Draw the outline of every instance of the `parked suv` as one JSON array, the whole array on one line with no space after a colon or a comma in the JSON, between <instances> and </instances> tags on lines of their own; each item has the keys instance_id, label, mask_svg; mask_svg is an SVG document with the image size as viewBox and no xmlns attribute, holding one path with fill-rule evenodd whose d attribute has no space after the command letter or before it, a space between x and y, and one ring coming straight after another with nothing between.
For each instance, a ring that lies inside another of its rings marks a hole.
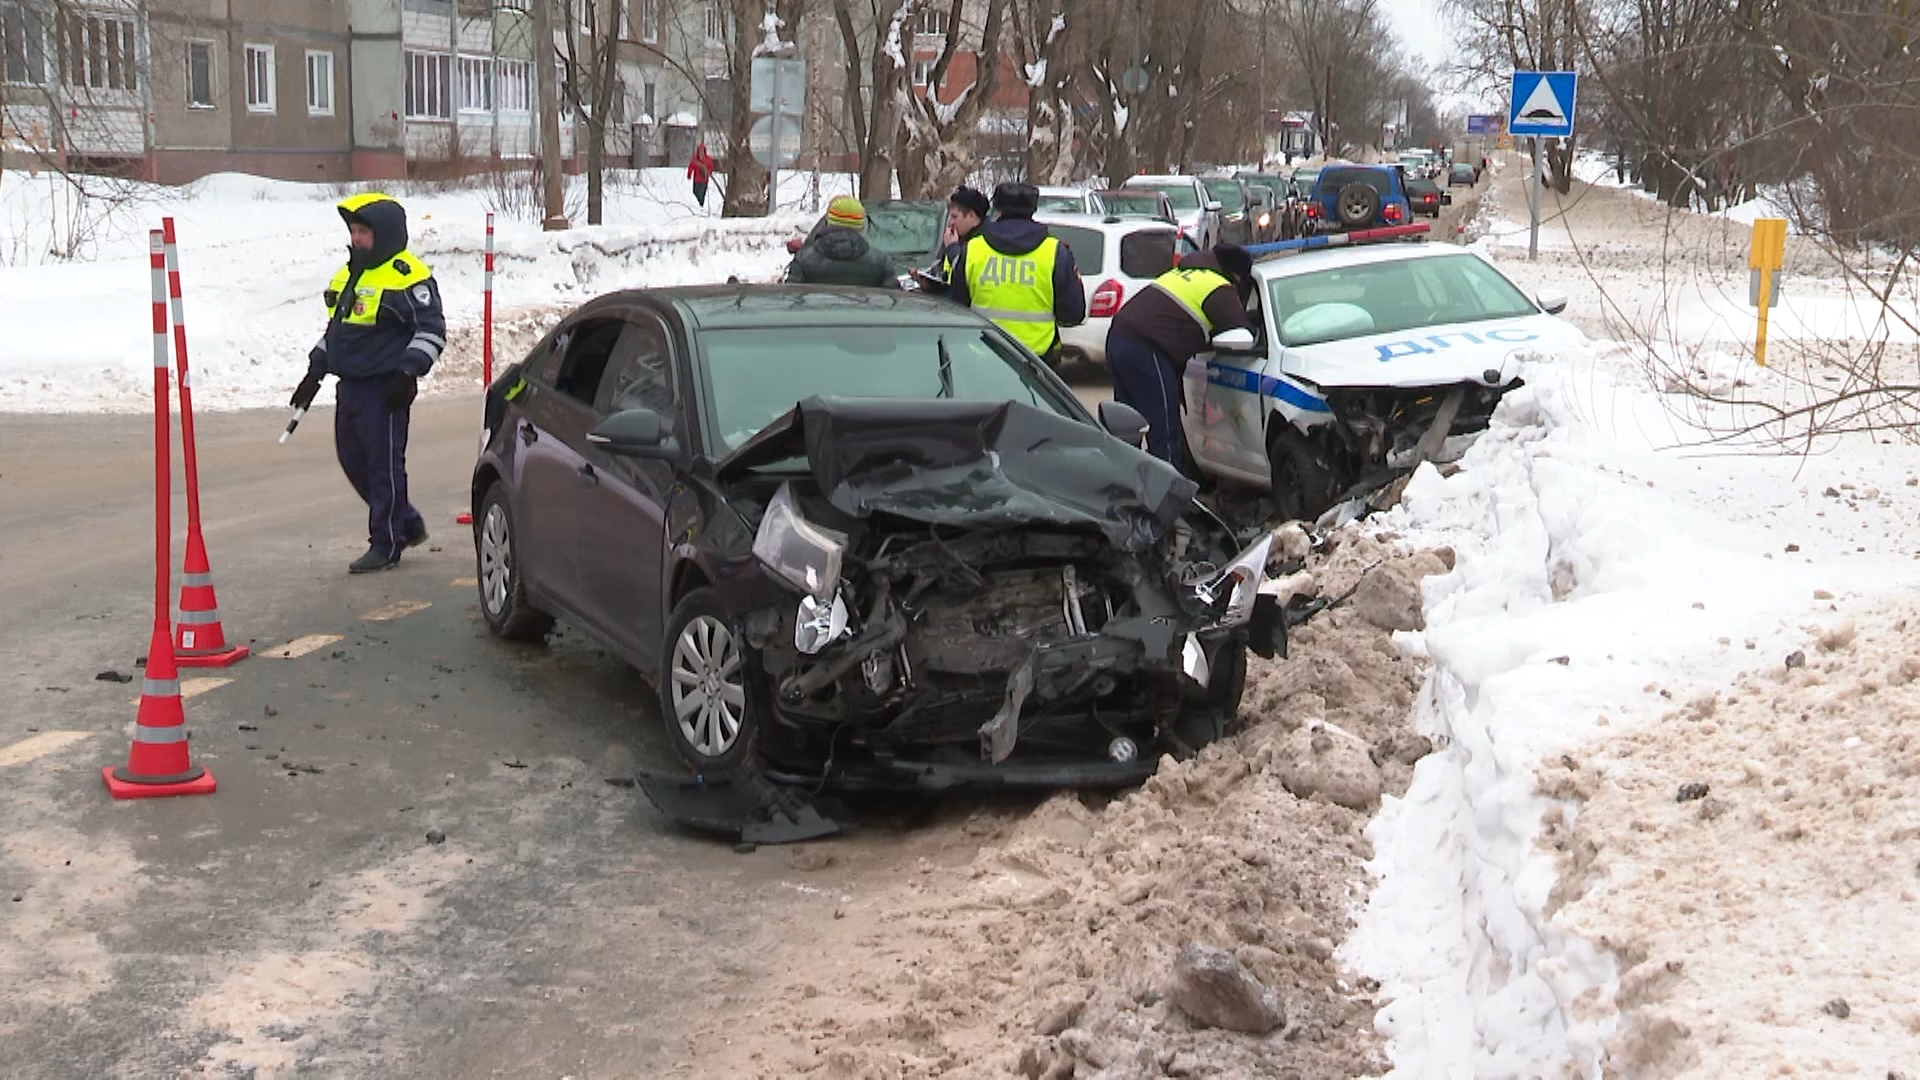
<instances>
[{"instance_id":1,"label":"parked suv","mask_svg":"<svg viewBox=\"0 0 1920 1080\"><path fill-rule=\"evenodd\" d=\"M1410 224L1412 220L1412 208L1407 194L1404 168L1396 165L1343 165L1323 168L1314 186L1312 200L1318 205L1323 229L1334 231Z\"/></svg>"}]
</instances>

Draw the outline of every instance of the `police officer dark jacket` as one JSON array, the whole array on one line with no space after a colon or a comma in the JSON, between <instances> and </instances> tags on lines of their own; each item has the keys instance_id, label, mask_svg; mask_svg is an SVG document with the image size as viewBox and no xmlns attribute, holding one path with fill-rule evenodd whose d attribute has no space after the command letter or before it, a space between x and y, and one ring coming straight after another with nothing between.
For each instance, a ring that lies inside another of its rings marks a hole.
<instances>
[{"instance_id":1,"label":"police officer dark jacket","mask_svg":"<svg viewBox=\"0 0 1920 1080\"><path fill-rule=\"evenodd\" d=\"M1251 282L1251 258L1242 247L1223 245L1182 258L1181 264L1165 273L1123 305L1114 318L1108 333L1131 337L1151 345L1183 371L1187 360L1211 347L1211 337L1231 328L1254 330L1244 304L1239 282Z\"/></svg>"},{"instance_id":2,"label":"police officer dark jacket","mask_svg":"<svg viewBox=\"0 0 1920 1080\"><path fill-rule=\"evenodd\" d=\"M324 295L330 318L321 340L310 353L310 380L316 372L353 380L376 380L399 374L416 379L427 374L445 349L445 321L438 288L426 263L409 251L404 209L388 195L370 193L353 196L339 203L340 216L349 223L360 222L371 230L375 239L371 251L352 251L346 265L337 270Z\"/></svg>"},{"instance_id":3,"label":"police officer dark jacket","mask_svg":"<svg viewBox=\"0 0 1920 1080\"><path fill-rule=\"evenodd\" d=\"M995 322L1036 354L1044 357L1058 348L1060 326L1077 326L1086 320L1086 297L1071 250L1032 218L1038 206L1038 191L1031 184L1009 183L997 187L992 206L1001 214L963 247L951 274L948 297Z\"/></svg>"}]
</instances>

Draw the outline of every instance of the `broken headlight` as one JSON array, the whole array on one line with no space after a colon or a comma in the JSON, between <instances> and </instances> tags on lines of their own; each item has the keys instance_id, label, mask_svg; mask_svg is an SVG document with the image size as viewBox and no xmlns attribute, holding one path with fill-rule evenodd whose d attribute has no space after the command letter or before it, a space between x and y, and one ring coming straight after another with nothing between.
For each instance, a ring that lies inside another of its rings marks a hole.
<instances>
[{"instance_id":1,"label":"broken headlight","mask_svg":"<svg viewBox=\"0 0 1920 1080\"><path fill-rule=\"evenodd\" d=\"M1259 588L1263 582L1273 534L1268 533L1240 553L1217 575L1192 587L1195 597L1210 608L1225 599L1225 605L1214 627L1228 627L1243 625L1251 619Z\"/></svg>"},{"instance_id":2,"label":"broken headlight","mask_svg":"<svg viewBox=\"0 0 1920 1080\"><path fill-rule=\"evenodd\" d=\"M801 599L796 616L794 642L796 650L803 654L814 655L834 641L846 635L849 623L848 612L842 597L836 592L830 604L822 603L809 594Z\"/></svg>"},{"instance_id":3,"label":"broken headlight","mask_svg":"<svg viewBox=\"0 0 1920 1080\"><path fill-rule=\"evenodd\" d=\"M839 586L845 547L844 538L809 522L803 517L792 496L790 483L783 483L767 506L752 548L755 556L776 575L823 605L833 599Z\"/></svg>"}]
</instances>

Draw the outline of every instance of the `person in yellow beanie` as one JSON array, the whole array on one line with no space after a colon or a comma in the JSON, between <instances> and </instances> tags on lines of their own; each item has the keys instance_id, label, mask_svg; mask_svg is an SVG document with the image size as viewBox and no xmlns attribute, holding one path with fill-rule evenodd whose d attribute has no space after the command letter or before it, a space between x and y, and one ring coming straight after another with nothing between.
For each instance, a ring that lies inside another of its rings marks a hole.
<instances>
[{"instance_id":1,"label":"person in yellow beanie","mask_svg":"<svg viewBox=\"0 0 1920 1080\"><path fill-rule=\"evenodd\" d=\"M830 202L825 218L804 243L789 267L786 280L790 283L857 286L899 289L898 274L890 258L869 243L864 234L866 223L865 211L859 200L851 196L838 196Z\"/></svg>"}]
</instances>

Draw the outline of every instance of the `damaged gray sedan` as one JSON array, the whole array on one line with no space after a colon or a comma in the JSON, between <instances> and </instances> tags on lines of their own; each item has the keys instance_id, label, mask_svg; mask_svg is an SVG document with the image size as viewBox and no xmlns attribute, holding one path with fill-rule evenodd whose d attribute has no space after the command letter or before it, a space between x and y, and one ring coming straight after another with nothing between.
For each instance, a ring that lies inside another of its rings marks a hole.
<instances>
[{"instance_id":1,"label":"damaged gray sedan","mask_svg":"<svg viewBox=\"0 0 1920 1080\"><path fill-rule=\"evenodd\" d=\"M1230 527L1196 501L1193 483L1136 448L1140 416L1109 401L1095 420L1054 373L1000 330L964 309L910 294L776 287L639 291L603 297L574 313L488 392L486 445L474 476L474 516L483 614L501 637L536 637L561 616L630 660L657 688L670 742L700 777L751 772L778 780L850 787L940 787L968 783L1093 786L1132 783L1150 774L1160 753L1188 754L1224 733L1242 696L1248 652L1283 653L1285 617L1265 586L1270 536L1242 548Z\"/></svg>"}]
</instances>

